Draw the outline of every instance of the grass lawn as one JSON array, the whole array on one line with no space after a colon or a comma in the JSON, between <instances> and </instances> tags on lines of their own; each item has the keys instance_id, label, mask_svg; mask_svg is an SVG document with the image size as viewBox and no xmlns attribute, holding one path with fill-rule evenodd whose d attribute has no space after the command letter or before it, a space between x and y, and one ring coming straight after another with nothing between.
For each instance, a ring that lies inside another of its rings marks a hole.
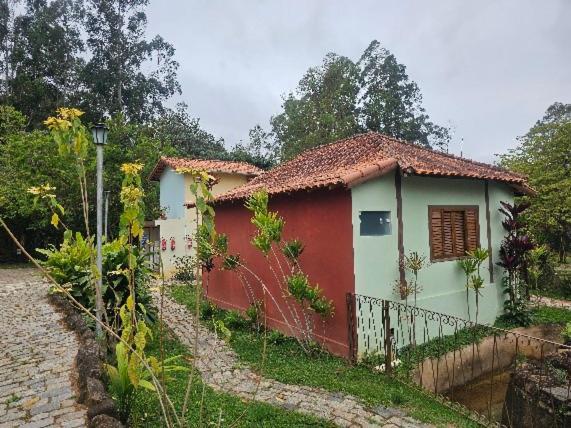
<instances>
[{"instance_id":1,"label":"grass lawn","mask_svg":"<svg viewBox=\"0 0 571 428\"><path fill-rule=\"evenodd\" d=\"M308 416L256 402L244 402L239 398L228 394L217 392L208 387L204 387L199 375L195 375L187 415L188 427L201 427L218 426L219 418L221 427L332 427L330 423ZM154 428L164 426L159 404L156 395L140 388L136 395L132 409L130 425L134 427L150 427ZM182 408L189 373L178 373L167 381L167 392L179 414ZM164 343L165 358L178 355L183 356L179 365L188 365L185 361L189 356L188 350L169 334ZM159 356L160 352L157 327L153 333L154 340L149 344L147 351L149 355Z\"/></svg>"},{"instance_id":2,"label":"grass lawn","mask_svg":"<svg viewBox=\"0 0 571 428\"><path fill-rule=\"evenodd\" d=\"M541 306L531 308L531 325L552 324L559 324L564 325L571 321L571 311L565 308ZM519 325L507 323L504 321L498 320L495 325L497 327L507 329L515 328L521 326Z\"/></svg>"},{"instance_id":3,"label":"grass lawn","mask_svg":"<svg viewBox=\"0 0 571 428\"><path fill-rule=\"evenodd\" d=\"M358 397L371 405L382 405L402 408L410 415L419 420L442 426L454 425L461 427L472 427L477 425L434 399L428 395L380 373L372 372L368 367L351 365L343 359L326 353L315 355L307 355L300 347L295 340L283 337L273 341L267 341L266 357L263 362L264 337L247 327L235 328L230 327L233 333L228 343L236 352L241 360L248 363L251 367L268 377L287 383L319 387L332 391L341 391ZM194 294L188 286L176 286L171 291L171 296L180 303L184 304L192 311L194 304ZM214 317L224 319L224 311L216 311Z\"/></svg>"},{"instance_id":4,"label":"grass lawn","mask_svg":"<svg viewBox=\"0 0 571 428\"><path fill-rule=\"evenodd\" d=\"M534 325L543 324L565 324L571 321L571 311L567 309L563 308L550 307L544 306L540 306L532 310L532 321Z\"/></svg>"}]
</instances>

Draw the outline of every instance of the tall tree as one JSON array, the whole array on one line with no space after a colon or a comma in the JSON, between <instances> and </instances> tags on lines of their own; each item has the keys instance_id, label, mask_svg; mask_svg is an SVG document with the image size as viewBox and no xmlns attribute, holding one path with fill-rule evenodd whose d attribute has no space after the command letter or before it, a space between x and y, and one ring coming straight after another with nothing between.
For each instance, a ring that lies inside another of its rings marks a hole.
<instances>
[{"instance_id":1,"label":"tall tree","mask_svg":"<svg viewBox=\"0 0 571 428\"><path fill-rule=\"evenodd\" d=\"M364 129L383 133L427 146L445 147L449 139L448 130L431 122L422 105L422 95L417 84L409 79L404 65L399 63L394 55L380 45L375 39L364 52L357 64L360 70L362 93L359 104L361 105L361 123Z\"/></svg>"},{"instance_id":2,"label":"tall tree","mask_svg":"<svg viewBox=\"0 0 571 428\"><path fill-rule=\"evenodd\" d=\"M0 90L0 95L4 101L5 101L9 94L9 84L13 77L12 58L11 60L15 35L14 26L14 22L16 14L15 9L20 0L0 0L0 79L1 83Z\"/></svg>"},{"instance_id":3,"label":"tall tree","mask_svg":"<svg viewBox=\"0 0 571 428\"><path fill-rule=\"evenodd\" d=\"M277 163L277 158L276 141L273 134L264 130L260 125L257 125L249 131L249 139L246 143L242 141L232 148L228 155L229 159L234 160L248 162L262 169L269 169Z\"/></svg>"},{"instance_id":4,"label":"tall tree","mask_svg":"<svg viewBox=\"0 0 571 428\"><path fill-rule=\"evenodd\" d=\"M352 135L359 131L357 99L360 88L358 68L350 59L330 53L325 58L321 67L311 67L300 81L295 92L288 95L283 104L283 112L271 119L272 130L281 146L280 158L286 160L306 149Z\"/></svg>"},{"instance_id":5,"label":"tall tree","mask_svg":"<svg viewBox=\"0 0 571 428\"><path fill-rule=\"evenodd\" d=\"M144 38L147 20L144 9L148 4L148 0L88 0L86 10L86 18L87 44L92 54L83 73L85 88L83 95L85 109L96 121L104 115L113 116L121 112L128 120L147 121L164 111L163 102L175 93L180 93L180 86L176 75L178 64L173 58L175 49L161 37L156 35L151 41Z\"/></svg>"},{"instance_id":6,"label":"tall tree","mask_svg":"<svg viewBox=\"0 0 571 428\"><path fill-rule=\"evenodd\" d=\"M208 159L221 158L226 156L226 151L224 147L224 141L220 138L218 139L208 132L201 128L199 119L191 117L188 112L188 108L186 104L180 102L175 109L166 109L162 115L153 121L149 129L154 138L159 139L163 144L171 146L176 151L178 155L183 156Z\"/></svg>"},{"instance_id":7,"label":"tall tree","mask_svg":"<svg viewBox=\"0 0 571 428\"><path fill-rule=\"evenodd\" d=\"M422 105L422 96L417 84L408 78L405 65L399 64L394 55L373 40L356 63L349 59L332 53L328 54L320 67L310 68L300 81L296 90L285 98L282 107L284 111L270 120L273 135L279 143L279 157L285 161L306 149L366 131L377 131L426 146L445 147L449 139L448 130L431 122Z\"/></svg>"},{"instance_id":8,"label":"tall tree","mask_svg":"<svg viewBox=\"0 0 571 428\"><path fill-rule=\"evenodd\" d=\"M544 117L533 126L528 133L519 138L519 146L500 157L501 165L510 169L527 175L531 186L537 191L537 195L524 198L531 202L531 206L525 213L532 234L541 242L547 243L558 251L561 263L565 260L566 253L571 246L571 104L556 103L548 108Z\"/></svg>"},{"instance_id":9,"label":"tall tree","mask_svg":"<svg viewBox=\"0 0 571 428\"><path fill-rule=\"evenodd\" d=\"M70 102L70 95L78 83L78 74L83 62L79 55L83 50L83 43L80 36L79 20L81 15L81 3L75 0L27 0L24 14L15 16L9 2L3 0L2 9L9 12L8 17L1 19L4 37L4 47L3 51L4 85L3 102L11 104L27 116L32 126L38 126L42 120L57 108Z\"/></svg>"}]
</instances>

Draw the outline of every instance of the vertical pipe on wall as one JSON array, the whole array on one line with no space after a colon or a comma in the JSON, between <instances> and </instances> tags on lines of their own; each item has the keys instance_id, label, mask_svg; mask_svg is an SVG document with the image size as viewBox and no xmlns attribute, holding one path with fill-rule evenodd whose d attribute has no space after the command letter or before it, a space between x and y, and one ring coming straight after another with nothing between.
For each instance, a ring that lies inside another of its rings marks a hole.
<instances>
[{"instance_id":1,"label":"vertical pipe on wall","mask_svg":"<svg viewBox=\"0 0 571 428\"><path fill-rule=\"evenodd\" d=\"M402 202L402 178L400 168L397 168L395 172L395 185L397 208L397 226L398 248L399 276L400 284L403 284L405 280L404 257L403 225Z\"/></svg>"},{"instance_id":2,"label":"vertical pipe on wall","mask_svg":"<svg viewBox=\"0 0 571 428\"><path fill-rule=\"evenodd\" d=\"M490 283L494 283L493 264L492 250L491 235L491 220L489 196L489 185L488 181L485 181L485 194L486 216L486 222L487 244L489 256L488 258L489 262Z\"/></svg>"}]
</instances>

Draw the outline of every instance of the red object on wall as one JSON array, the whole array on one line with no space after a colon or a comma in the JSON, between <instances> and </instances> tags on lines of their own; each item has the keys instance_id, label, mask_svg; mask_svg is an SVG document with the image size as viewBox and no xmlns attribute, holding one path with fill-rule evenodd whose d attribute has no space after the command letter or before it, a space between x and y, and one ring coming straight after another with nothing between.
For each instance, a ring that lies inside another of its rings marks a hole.
<instances>
[{"instance_id":1,"label":"red object on wall","mask_svg":"<svg viewBox=\"0 0 571 428\"><path fill-rule=\"evenodd\" d=\"M335 308L335 315L323 323L316 317L315 330L318 339L332 352L345 357L349 357L346 293L354 291L353 247L350 191L345 189L334 189L278 195L270 198L269 209L277 212L285 219L284 240L298 238L306 245L300 259L301 268L308 276L312 285L318 284L327 298L333 301ZM262 254L250 244L251 239L254 234L254 226L250 223L251 213L243 207L243 201L218 203L215 208L216 212L215 220L217 231L228 235L229 254L239 254L246 266L263 278L272 294L284 309L284 313L289 314L283 302L283 293ZM222 271L216 268L211 272L206 293L209 298L221 307L245 310L250 305L245 288L234 271ZM267 317L269 326L290 335L296 333L289 330L282 317L270 298L266 296ZM257 299L264 300L264 295L259 284L250 278Z\"/></svg>"},{"instance_id":2,"label":"red object on wall","mask_svg":"<svg viewBox=\"0 0 571 428\"><path fill-rule=\"evenodd\" d=\"M166 250L167 244L166 240L164 237L161 241L161 250L164 251Z\"/></svg>"},{"instance_id":3,"label":"red object on wall","mask_svg":"<svg viewBox=\"0 0 571 428\"><path fill-rule=\"evenodd\" d=\"M170 247L171 251L174 251L176 247L175 240L172 236L170 239Z\"/></svg>"}]
</instances>

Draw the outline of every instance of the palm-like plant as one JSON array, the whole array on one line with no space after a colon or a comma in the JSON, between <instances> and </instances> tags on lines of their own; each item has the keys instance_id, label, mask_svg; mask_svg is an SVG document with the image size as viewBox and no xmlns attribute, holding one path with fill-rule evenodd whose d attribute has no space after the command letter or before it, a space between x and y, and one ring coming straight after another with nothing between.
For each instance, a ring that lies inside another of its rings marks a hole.
<instances>
[{"instance_id":1,"label":"palm-like plant","mask_svg":"<svg viewBox=\"0 0 571 428\"><path fill-rule=\"evenodd\" d=\"M466 291L466 298L468 315L468 319L471 320L469 299L470 277L476 272L477 268L476 262L474 258L470 257L466 257L458 260L458 265L465 275L466 279L465 287Z\"/></svg>"}]
</instances>

